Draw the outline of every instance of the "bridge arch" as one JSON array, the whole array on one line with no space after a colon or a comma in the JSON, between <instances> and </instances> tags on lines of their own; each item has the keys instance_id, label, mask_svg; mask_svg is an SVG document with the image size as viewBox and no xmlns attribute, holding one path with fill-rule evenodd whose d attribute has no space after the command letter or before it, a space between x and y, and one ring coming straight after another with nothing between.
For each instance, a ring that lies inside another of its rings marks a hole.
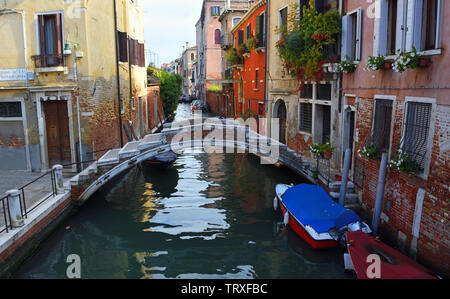
<instances>
[{"instance_id":1,"label":"bridge arch","mask_svg":"<svg viewBox=\"0 0 450 299\"><path fill-rule=\"evenodd\" d=\"M294 151L290 149L285 145L268 137L260 135L249 128L235 123L231 125L227 124L223 125L222 129L224 133L222 139L205 139L214 128L207 126L202 121L202 124L183 126L175 129L169 128L164 130L160 133L145 136L142 140L129 142L123 148L110 150L96 162L90 166L77 176L84 176L83 172L87 173L91 173L93 168L102 168L101 175L92 181L84 184L86 187L78 198L79 202L83 203L105 184L125 171L158 154L173 150L174 146L171 141L176 135L181 133L185 134L197 132L201 129L200 139L183 140L182 142L178 142L174 152L181 151L188 148L202 148L208 153L212 153L222 149L222 153L230 153L230 149L237 150L237 153L250 153L258 156L267 163L273 163L276 165L285 165L297 173L303 176L313 183L317 182L308 173L309 163ZM278 151L276 158L268 156L267 148L274 149L275 147ZM234 131L233 138L228 138L226 132ZM239 140L238 136L244 136L244 140Z\"/></svg>"}]
</instances>

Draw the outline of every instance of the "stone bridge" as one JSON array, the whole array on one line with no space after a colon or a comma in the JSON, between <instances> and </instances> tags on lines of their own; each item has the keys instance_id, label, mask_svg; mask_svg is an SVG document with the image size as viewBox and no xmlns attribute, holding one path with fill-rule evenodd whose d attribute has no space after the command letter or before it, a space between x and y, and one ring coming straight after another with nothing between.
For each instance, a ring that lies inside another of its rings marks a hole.
<instances>
[{"instance_id":1,"label":"stone bridge","mask_svg":"<svg viewBox=\"0 0 450 299\"><path fill-rule=\"evenodd\" d=\"M166 152L171 150L179 154L183 149L202 148L208 153L249 153L259 156L262 163L279 165L284 165L313 183L317 183L312 174L313 166L294 151L278 141L259 134L253 130L249 126L245 126L236 121L214 118L212 119L193 119L165 125L161 133L147 135L142 140L129 142L122 148L112 149L105 153L99 160L71 179L69 183L72 195L78 197L79 201L83 202L91 196L102 186L121 173L158 154Z\"/></svg>"}]
</instances>

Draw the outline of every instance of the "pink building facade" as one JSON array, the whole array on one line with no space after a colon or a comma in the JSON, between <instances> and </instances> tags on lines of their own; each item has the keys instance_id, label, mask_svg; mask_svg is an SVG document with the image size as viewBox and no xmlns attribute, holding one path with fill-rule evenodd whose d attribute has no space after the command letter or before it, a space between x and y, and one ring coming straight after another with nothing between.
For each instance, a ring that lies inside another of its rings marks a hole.
<instances>
[{"instance_id":1,"label":"pink building facade","mask_svg":"<svg viewBox=\"0 0 450 299\"><path fill-rule=\"evenodd\" d=\"M353 149L352 171L355 184L360 194L362 210L368 219L372 219L375 208L378 175L380 170L380 156L385 152L392 163L387 169L380 223L380 235L393 246L444 276L448 276L450 271L450 232L448 206L450 177L449 158L450 101L449 96L450 78L447 74L450 64L447 50L450 46L450 4L441 0L378 0L371 3L364 0L344 2L342 45L342 59L350 59L358 65L353 72L344 73L342 91L343 112L342 143L351 145ZM418 66L399 72L398 53L412 54L415 50L419 53ZM370 56L385 59L379 66L368 65ZM364 155L364 148L376 149L376 157Z\"/></svg>"}]
</instances>

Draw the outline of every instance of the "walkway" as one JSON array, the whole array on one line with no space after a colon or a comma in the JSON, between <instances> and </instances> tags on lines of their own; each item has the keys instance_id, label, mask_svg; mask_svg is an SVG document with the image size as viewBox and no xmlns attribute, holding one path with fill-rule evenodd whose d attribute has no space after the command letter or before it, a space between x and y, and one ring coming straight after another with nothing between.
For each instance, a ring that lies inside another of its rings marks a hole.
<instances>
[{"instance_id":1,"label":"walkway","mask_svg":"<svg viewBox=\"0 0 450 299\"><path fill-rule=\"evenodd\" d=\"M52 192L51 176L49 174L39 179L44 173L19 170L4 170L0 172L0 198L2 198L8 190L20 188L37 179L37 181L24 188L26 202L26 206L30 208L39 201L46 197L46 196ZM4 225L3 208L0 203L0 230ZM63 173L65 181L74 175L73 173Z\"/></svg>"}]
</instances>

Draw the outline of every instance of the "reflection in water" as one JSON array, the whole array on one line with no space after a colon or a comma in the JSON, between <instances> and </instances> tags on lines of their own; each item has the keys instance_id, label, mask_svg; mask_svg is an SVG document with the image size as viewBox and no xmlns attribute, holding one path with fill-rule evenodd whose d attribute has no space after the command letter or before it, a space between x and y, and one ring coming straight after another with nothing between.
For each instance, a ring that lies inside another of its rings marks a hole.
<instances>
[{"instance_id":1,"label":"reflection in water","mask_svg":"<svg viewBox=\"0 0 450 299\"><path fill-rule=\"evenodd\" d=\"M192 152L186 152L179 156L172 169L147 168L141 170L136 167L112 182L82 206L78 212L64 223L61 227L19 271L16 277L27 278L64 278L67 266L66 257L76 252L81 258L82 278L91 278L345 278L342 259L340 250L314 251L289 228L279 232L277 224L282 218L279 210L274 212L272 206L275 184L280 183L302 183L300 179L284 168L279 168L269 165L261 165L256 157L243 154L211 154ZM71 226L71 231L66 230L65 226Z\"/></svg>"}]
</instances>

